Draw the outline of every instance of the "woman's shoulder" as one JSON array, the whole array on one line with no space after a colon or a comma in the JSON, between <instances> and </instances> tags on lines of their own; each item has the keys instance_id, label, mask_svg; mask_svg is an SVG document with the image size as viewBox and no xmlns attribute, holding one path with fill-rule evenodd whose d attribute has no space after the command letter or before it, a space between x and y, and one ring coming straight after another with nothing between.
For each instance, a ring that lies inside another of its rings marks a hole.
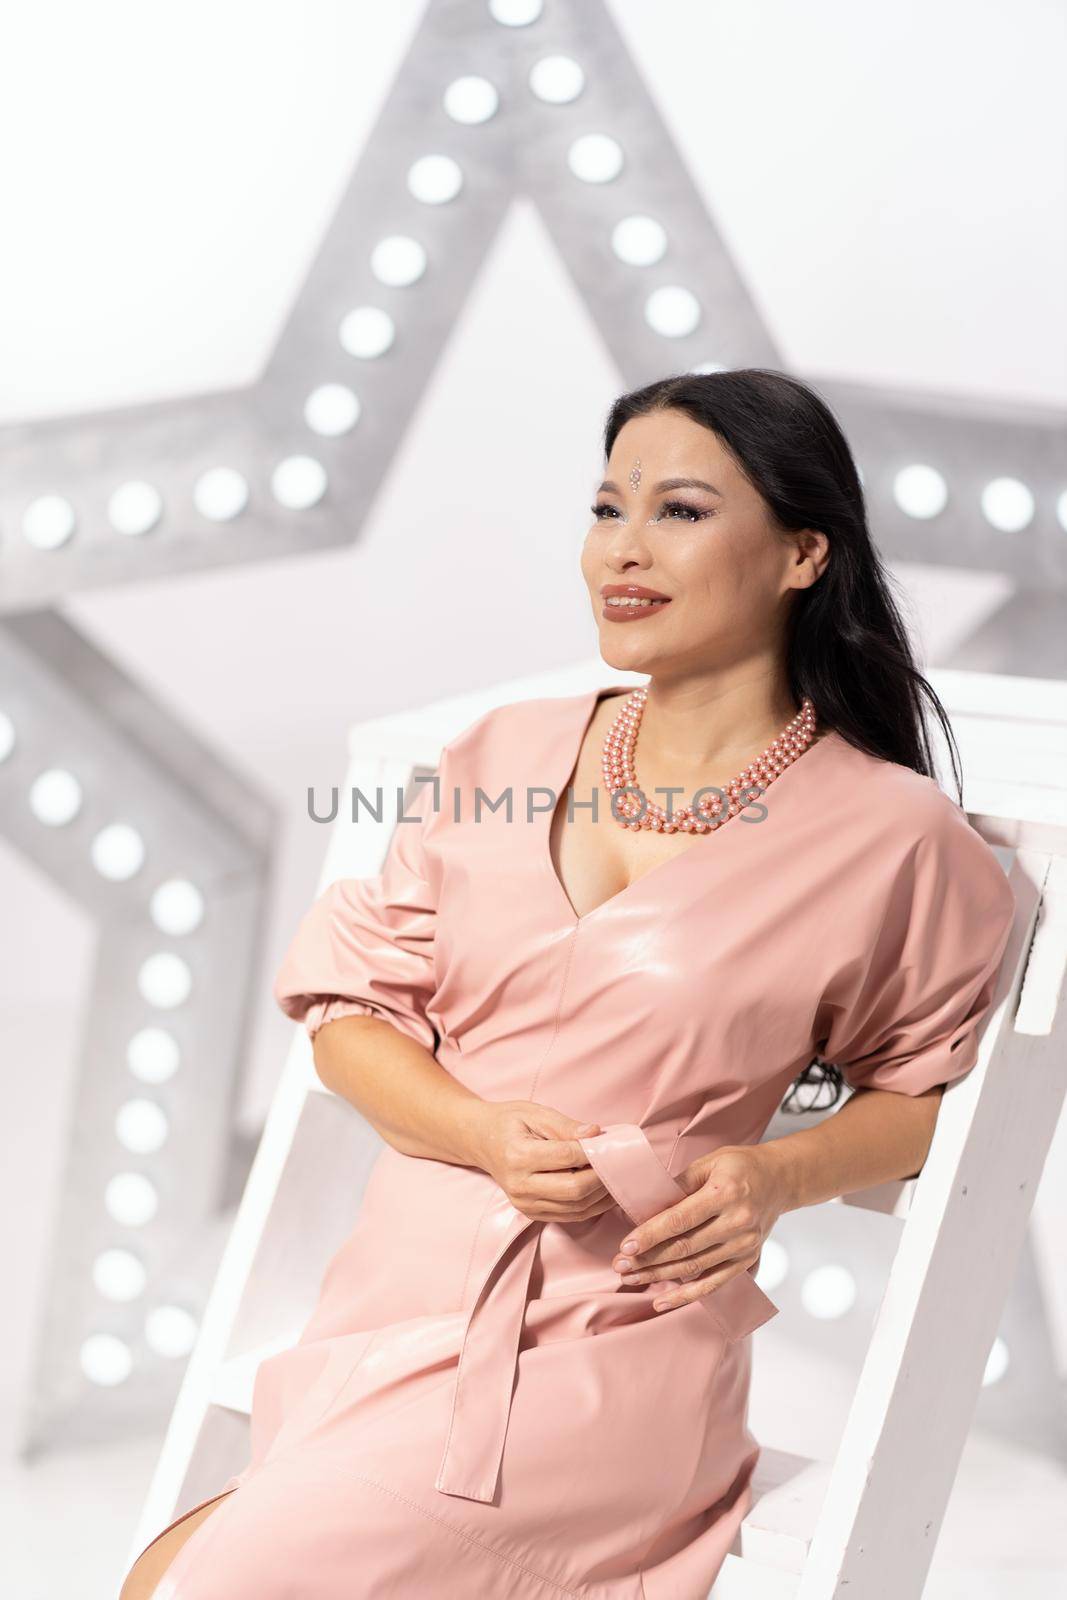
<instances>
[{"instance_id":1,"label":"woman's shoulder","mask_svg":"<svg viewBox=\"0 0 1067 1600\"><path fill-rule=\"evenodd\" d=\"M445 750L453 762L476 763L538 750L560 735L562 730L573 723L576 733L582 705L591 705L592 695L589 691L565 696L539 696L503 702L490 707L464 726L446 742Z\"/></svg>"},{"instance_id":2,"label":"woman's shoulder","mask_svg":"<svg viewBox=\"0 0 1067 1600\"><path fill-rule=\"evenodd\" d=\"M906 765L874 754L855 745L834 729L826 734L835 786L863 805L864 811L877 821L907 822L910 818L919 827L952 826L954 822L967 820L965 811L937 780Z\"/></svg>"},{"instance_id":3,"label":"woman's shoulder","mask_svg":"<svg viewBox=\"0 0 1067 1600\"><path fill-rule=\"evenodd\" d=\"M934 778L856 747L835 731L827 735L833 746L828 770L835 798L832 814L833 824L852 831L862 847L897 868L906 865L912 872L923 872L939 879L958 874L977 875L987 883L996 897L1004 900L1008 880L995 851L971 821L965 808Z\"/></svg>"}]
</instances>

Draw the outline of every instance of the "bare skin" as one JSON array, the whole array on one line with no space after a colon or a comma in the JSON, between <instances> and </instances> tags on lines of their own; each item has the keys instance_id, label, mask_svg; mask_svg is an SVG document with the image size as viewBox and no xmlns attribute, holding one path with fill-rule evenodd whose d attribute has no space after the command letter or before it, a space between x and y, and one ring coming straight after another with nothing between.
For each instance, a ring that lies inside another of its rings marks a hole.
<instances>
[{"instance_id":1,"label":"bare skin","mask_svg":"<svg viewBox=\"0 0 1067 1600\"><path fill-rule=\"evenodd\" d=\"M785 628L797 592L818 581L830 558L827 536L818 530L782 531L773 524L769 509L716 436L680 412L666 411L630 420L618 433L580 560L604 660L614 668L651 678L636 758L640 783L649 797L666 803L657 786L682 786L681 805L702 785L724 785L770 742L800 710L790 694L785 663ZM679 1280L683 1286L656 1306L666 1309L710 1291L754 1262L780 1213L920 1171L933 1131L940 1089L916 1097L863 1089L817 1126L754 1146L722 1147L677 1175L687 1198L630 1232L637 1250L622 1245L613 1265L636 1281ZM533 1219L569 1222L594 1216L614 1205L577 1141L602 1130L557 1108L527 1101L487 1102L453 1078L422 1045L377 1017L350 1015L321 1026L314 1039L315 1068L325 1085L351 1102L391 1146L408 1155L478 1167L491 1175L518 1210ZM600 789L596 822L585 809L569 818L565 786L552 819L550 845L556 872L576 914L582 917L677 851L715 847L715 835L659 834L618 827L601 784L600 756L604 735L618 712L614 694L596 706L568 783L579 801ZM210 1505L158 1541L137 1563L119 1600L150 1600L153 1585ZM638 622L618 623L602 617L601 585L633 582L670 596L670 605ZM659 487L675 478L699 479L715 488ZM141 1564L155 1565L149 1588L135 1586Z\"/></svg>"},{"instance_id":2,"label":"bare skin","mask_svg":"<svg viewBox=\"0 0 1067 1600\"><path fill-rule=\"evenodd\" d=\"M151 1600L158 1584L179 1551L203 1521L207 1519L233 1490L229 1490L182 1519L166 1532L158 1536L137 1559L127 1575L118 1600Z\"/></svg>"}]
</instances>

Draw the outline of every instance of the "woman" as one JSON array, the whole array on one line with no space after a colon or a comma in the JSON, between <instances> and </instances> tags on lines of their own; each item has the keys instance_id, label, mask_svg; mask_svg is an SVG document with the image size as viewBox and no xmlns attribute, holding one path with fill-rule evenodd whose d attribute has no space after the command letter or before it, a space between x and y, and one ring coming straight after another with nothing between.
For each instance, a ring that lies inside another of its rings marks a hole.
<instances>
[{"instance_id":1,"label":"woman","mask_svg":"<svg viewBox=\"0 0 1067 1600\"><path fill-rule=\"evenodd\" d=\"M276 977L275 998L312 1035L317 1071L383 1134L355 1229L331 1261L299 1344L260 1364L253 1403L250 1463L215 1497L164 1530L128 1577L123 1600L331 1600L395 1596L704 1600L749 1506L758 1445L746 1427L751 1332L776 1311L753 1278L762 1246L782 1212L919 1172L929 1148L942 1087L971 1069L1015 907L998 859L934 778L923 702L949 732L941 704L918 672L866 526L862 491L846 441L821 398L790 376L760 369L672 377L619 399L606 426L607 469L581 559L605 660L648 683L498 706L452 738L375 878L334 882L306 913ZM759 1142L782 1097L814 1067L857 1092L818 1126Z\"/></svg>"}]
</instances>

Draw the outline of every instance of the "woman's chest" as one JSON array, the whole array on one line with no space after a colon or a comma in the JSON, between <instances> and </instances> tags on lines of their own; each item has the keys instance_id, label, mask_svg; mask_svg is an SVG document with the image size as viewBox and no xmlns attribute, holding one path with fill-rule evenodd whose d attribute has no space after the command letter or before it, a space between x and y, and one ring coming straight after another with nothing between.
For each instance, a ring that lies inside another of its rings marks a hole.
<instances>
[{"instance_id":1,"label":"woman's chest","mask_svg":"<svg viewBox=\"0 0 1067 1600\"><path fill-rule=\"evenodd\" d=\"M577 921L585 918L638 882L646 874L683 853L707 846L708 836L626 827L615 818L611 797L602 786L577 780L560 795L543 838L537 838L535 847L543 850L547 863Z\"/></svg>"},{"instance_id":2,"label":"woman's chest","mask_svg":"<svg viewBox=\"0 0 1067 1600\"><path fill-rule=\"evenodd\" d=\"M478 1042L541 1025L585 1047L617 1048L642 1066L668 1049L674 1059L745 1047L760 1036L777 1052L803 1050L832 955L833 937L824 896L812 895L810 880L773 832L735 816L714 834L692 837L641 859L638 875L628 878L634 859L608 852L564 889L551 853L553 819L547 810L529 820L517 808L510 819L501 811L449 825L437 842L438 909L435 954L439 1009L450 1032L461 1044L466 1023L476 1022ZM597 899L587 910L571 905L571 893ZM582 852L577 833L570 843Z\"/></svg>"}]
</instances>

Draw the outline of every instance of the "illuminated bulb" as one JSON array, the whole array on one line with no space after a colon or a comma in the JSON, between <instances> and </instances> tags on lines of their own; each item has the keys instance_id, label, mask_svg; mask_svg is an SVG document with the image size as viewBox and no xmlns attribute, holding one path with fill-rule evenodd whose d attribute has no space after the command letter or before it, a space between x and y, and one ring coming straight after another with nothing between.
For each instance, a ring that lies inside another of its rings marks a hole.
<instances>
[{"instance_id":1,"label":"illuminated bulb","mask_svg":"<svg viewBox=\"0 0 1067 1600\"><path fill-rule=\"evenodd\" d=\"M82 1341L79 1350L79 1360L82 1372L89 1381L100 1386L111 1387L125 1381L132 1369L132 1354L128 1345L116 1336L108 1334L94 1334Z\"/></svg>"},{"instance_id":2,"label":"illuminated bulb","mask_svg":"<svg viewBox=\"0 0 1067 1600\"><path fill-rule=\"evenodd\" d=\"M575 139L569 147L567 158L568 165L574 176L587 183L600 183L610 181L617 177L623 166L623 153L617 141L604 134L588 134Z\"/></svg>"},{"instance_id":3,"label":"illuminated bulb","mask_svg":"<svg viewBox=\"0 0 1067 1600\"><path fill-rule=\"evenodd\" d=\"M327 475L321 463L314 458L306 455L295 455L286 458L277 465L271 477L271 490L276 500L285 507L292 510L307 510L321 500L327 487Z\"/></svg>"},{"instance_id":4,"label":"illuminated bulb","mask_svg":"<svg viewBox=\"0 0 1067 1600\"><path fill-rule=\"evenodd\" d=\"M361 306L347 313L340 326L339 337L342 347L350 354L361 359L373 359L388 351L395 339L395 326L393 320L385 311L373 306Z\"/></svg>"},{"instance_id":5,"label":"illuminated bulb","mask_svg":"<svg viewBox=\"0 0 1067 1600\"><path fill-rule=\"evenodd\" d=\"M855 1302L856 1286L853 1276L845 1267L835 1264L825 1264L808 1273L802 1284L800 1296L803 1307L812 1316L821 1320L835 1320L846 1314Z\"/></svg>"},{"instance_id":6,"label":"illuminated bulb","mask_svg":"<svg viewBox=\"0 0 1067 1600\"><path fill-rule=\"evenodd\" d=\"M129 536L139 536L151 530L160 520L163 502L159 492L150 482L133 480L122 485L112 493L108 502L108 519L117 531Z\"/></svg>"},{"instance_id":7,"label":"illuminated bulb","mask_svg":"<svg viewBox=\"0 0 1067 1600\"><path fill-rule=\"evenodd\" d=\"M629 265L642 266L654 264L662 258L667 249L667 235L661 224L651 217L640 215L631 215L618 222L612 232L611 241L613 252L619 260Z\"/></svg>"},{"instance_id":8,"label":"illuminated bulb","mask_svg":"<svg viewBox=\"0 0 1067 1600\"><path fill-rule=\"evenodd\" d=\"M760 1288L769 1294L779 1287L786 1279L789 1268L788 1253L780 1241L769 1237L764 1243L761 1251L759 1268L755 1276Z\"/></svg>"},{"instance_id":9,"label":"illuminated bulb","mask_svg":"<svg viewBox=\"0 0 1067 1600\"><path fill-rule=\"evenodd\" d=\"M65 543L74 532L76 521L74 509L70 501L60 495L45 495L34 500L25 510L22 521L22 530L27 540L38 549L53 549Z\"/></svg>"},{"instance_id":10,"label":"illuminated bulb","mask_svg":"<svg viewBox=\"0 0 1067 1600\"><path fill-rule=\"evenodd\" d=\"M195 930L201 923L204 913L204 899L199 889L187 880L175 878L160 884L152 894L150 904L150 914L155 925L163 933L175 936L185 935Z\"/></svg>"},{"instance_id":11,"label":"illuminated bulb","mask_svg":"<svg viewBox=\"0 0 1067 1600\"><path fill-rule=\"evenodd\" d=\"M394 235L381 239L371 252L370 263L371 271L379 282L394 287L408 286L421 278L425 270L427 258L425 250L417 240L408 236Z\"/></svg>"},{"instance_id":12,"label":"illuminated bulb","mask_svg":"<svg viewBox=\"0 0 1067 1600\"><path fill-rule=\"evenodd\" d=\"M82 801L81 786L73 775L65 769L54 768L41 773L31 786L29 802L32 811L39 821L48 826L62 826L69 822L79 811Z\"/></svg>"},{"instance_id":13,"label":"illuminated bulb","mask_svg":"<svg viewBox=\"0 0 1067 1600\"><path fill-rule=\"evenodd\" d=\"M195 1342L198 1329L197 1323L193 1316L183 1308L173 1305L162 1305L154 1308L145 1318L145 1339L150 1348L160 1355L172 1359L179 1359L189 1354Z\"/></svg>"},{"instance_id":14,"label":"illuminated bulb","mask_svg":"<svg viewBox=\"0 0 1067 1600\"><path fill-rule=\"evenodd\" d=\"M1029 524L1033 517L1035 509L1034 496L1026 485L1014 478L1002 477L993 480L986 485L981 496L982 510L988 522L1000 532L1010 533L1019 532Z\"/></svg>"},{"instance_id":15,"label":"illuminated bulb","mask_svg":"<svg viewBox=\"0 0 1067 1600\"><path fill-rule=\"evenodd\" d=\"M545 56L533 65L529 75L529 83L532 93L543 102L550 104L567 104L576 99L585 87L585 76L580 66L573 58L562 55Z\"/></svg>"},{"instance_id":16,"label":"illuminated bulb","mask_svg":"<svg viewBox=\"0 0 1067 1600\"><path fill-rule=\"evenodd\" d=\"M318 387L309 395L305 403L304 417L307 424L315 433L330 437L339 436L351 430L360 416L361 409L359 400L355 393L344 384L328 383Z\"/></svg>"},{"instance_id":17,"label":"illuminated bulb","mask_svg":"<svg viewBox=\"0 0 1067 1600\"><path fill-rule=\"evenodd\" d=\"M540 17L542 10L542 0L489 0L489 11L492 19L503 25L515 27L527 25Z\"/></svg>"},{"instance_id":18,"label":"illuminated bulb","mask_svg":"<svg viewBox=\"0 0 1067 1600\"><path fill-rule=\"evenodd\" d=\"M90 852L93 865L101 876L111 881L118 882L127 880L139 870L145 858L145 844L139 832L128 824L117 823L106 826L98 832L92 842Z\"/></svg>"},{"instance_id":19,"label":"illuminated bulb","mask_svg":"<svg viewBox=\"0 0 1067 1600\"><path fill-rule=\"evenodd\" d=\"M196 482L193 492L194 505L199 513L208 520L222 522L234 519L245 509L249 498L248 486L244 477L233 468L219 467L208 470Z\"/></svg>"},{"instance_id":20,"label":"illuminated bulb","mask_svg":"<svg viewBox=\"0 0 1067 1600\"><path fill-rule=\"evenodd\" d=\"M158 952L145 959L138 972L138 987L142 996L149 1004L162 1009L169 1009L182 1004L188 997L192 984L191 972L187 964L181 957L169 952Z\"/></svg>"},{"instance_id":21,"label":"illuminated bulb","mask_svg":"<svg viewBox=\"0 0 1067 1600\"><path fill-rule=\"evenodd\" d=\"M168 1030L154 1026L148 1026L139 1030L131 1039L127 1047L127 1064L132 1074L143 1082L151 1084L159 1084L169 1080L176 1072L180 1064L180 1048L174 1036Z\"/></svg>"},{"instance_id":22,"label":"illuminated bulb","mask_svg":"<svg viewBox=\"0 0 1067 1600\"><path fill-rule=\"evenodd\" d=\"M164 1112L155 1102L142 1098L127 1100L119 1107L115 1121L116 1136L124 1148L135 1154L152 1154L159 1150L166 1141L169 1130L168 1120Z\"/></svg>"},{"instance_id":23,"label":"illuminated bulb","mask_svg":"<svg viewBox=\"0 0 1067 1600\"><path fill-rule=\"evenodd\" d=\"M665 285L651 292L645 303L645 320L654 331L666 337L680 337L690 334L700 324L700 303L690 290L678 285Z\"/></svg>"},{"instance_id":24,"label":"illuminated bulb","mask_svg":"<svg viewBox=\"0 0 1067 1600\"><path fill-rule=\"evenodd\" d=\"M481 76L469 75L455 79L447 86L442 101L445 112L454 121L463 125L477 125L490 119L498 109L499 97L496 89L490 81Z\"/></svg>"},{"instance_id":25,"label":"illuminated bulb","mask_svg":"<svg viewBox=\"0 0 1067 1600\"><path fill-rule=\"evenodd\" d=\"M113 1220L122 1225L131 1227L142 1226L154 1217L158 1208L158 1195L155 1187L145 1175L137 1172L121 1172L114 1175L106 1186L104 1200L106 1210Z\"/></svg>"},{"instance_id":26,"label":"illuminated bulb","mask_svg":"<svg viewBox=\"0 0 1067 1600\"><path fill-rule=\"evenodd\" d=\"M117 1302L130 1302L143 1293L148 1278L144 1265L132 1252L119 1248L111 1248L103 1251L95 1258L92 1268L93 1283L99 1294L106 1299Z\"/></svg>"},{"instance_id":27,"label":"illuminated bulb","mask_svg":"<svg viewBox=\"0 0 1067 1600\"><path fill-rule=\"evenodd\" d=\"M441 204L453 200L463 187L463 174L459 164L449 156L438 154L429 154L416 160L408 170L407 179L408 190L415 199L425 204Z\"/></svg>"},{"instance_id":28,"label":"illuminated bulb","mask_svg":"<svg viewBox=\"0 0 1067 1600\"><path fill-rule=\"evenodd\" d=\"M946 482L941 473L931 466L916 463L905 467L898 471L893 480L893 497L898 507L904 514L917 519L929 519L940 513L947 503L948 493Z\"/></svg>"}]
</instances>

